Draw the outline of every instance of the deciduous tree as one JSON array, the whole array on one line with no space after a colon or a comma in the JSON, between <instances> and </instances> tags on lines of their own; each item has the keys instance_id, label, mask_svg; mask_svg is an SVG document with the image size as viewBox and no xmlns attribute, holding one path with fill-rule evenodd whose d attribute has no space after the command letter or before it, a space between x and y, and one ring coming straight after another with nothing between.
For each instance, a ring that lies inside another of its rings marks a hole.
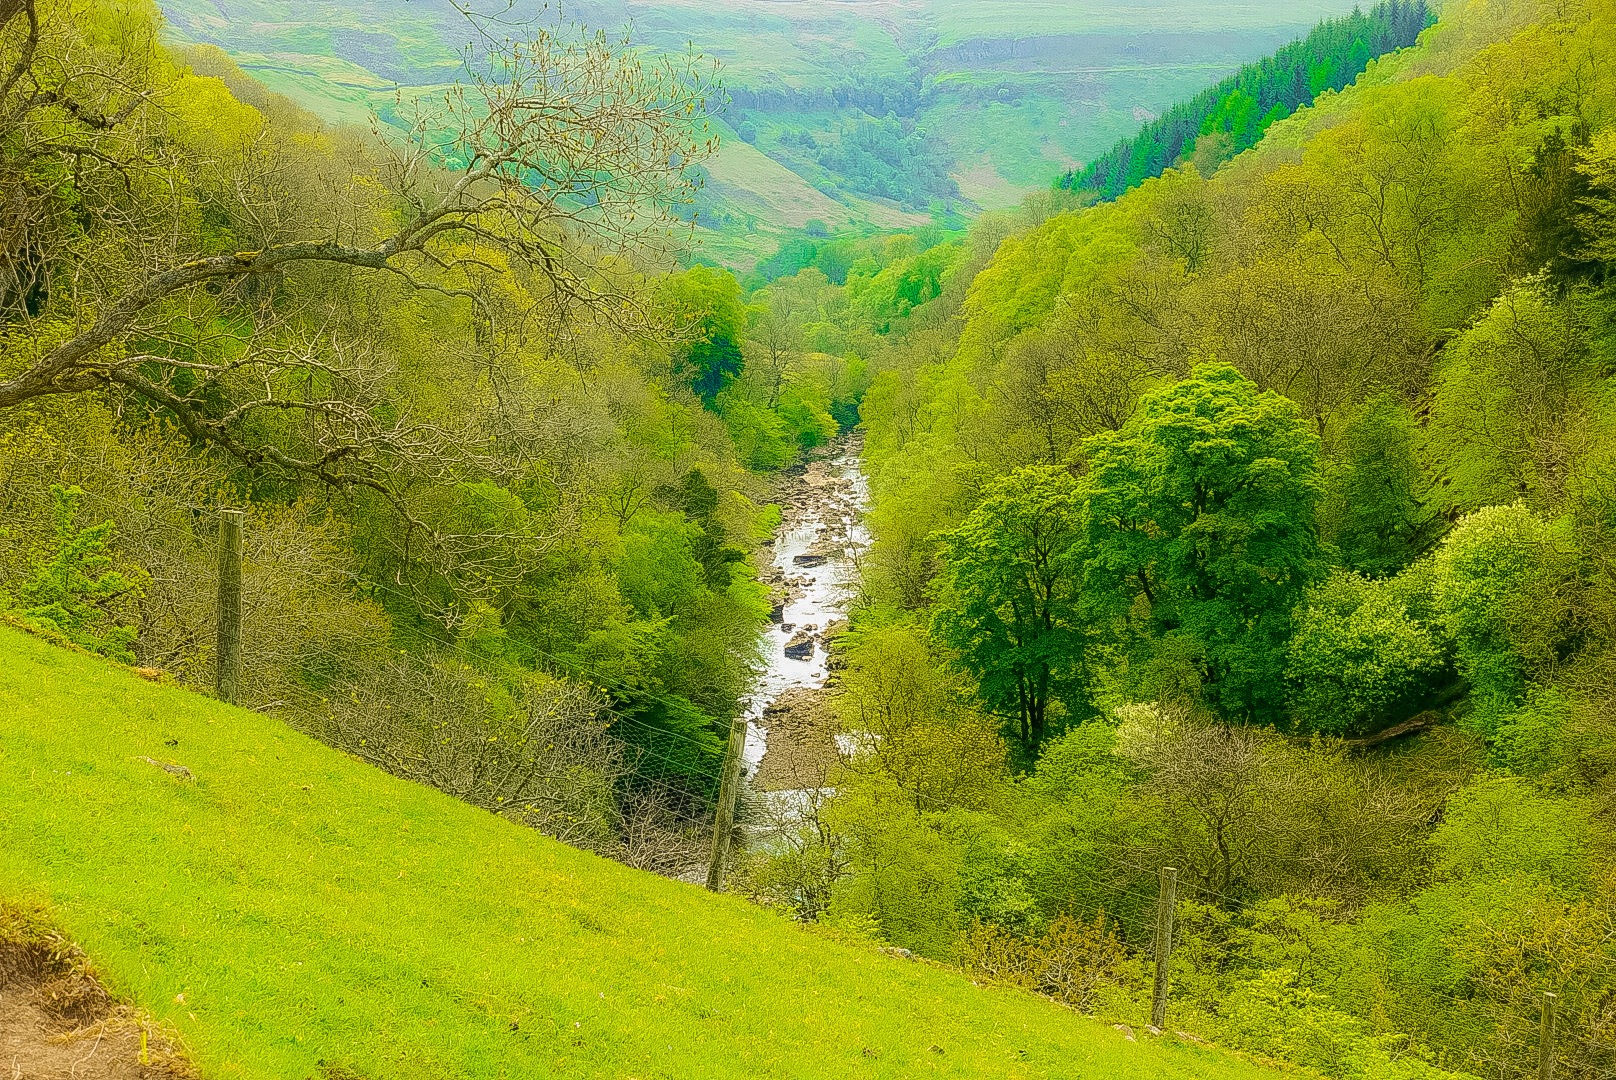
<instances>
[{"instance_id":1,"label":"deciduous tree","mask_svg":"<svg viewBox=\"0 0 1616 1080\"><path fill-rule=\"evenodd\" d=\"M1318 439L1289 400L1258 388L1226 364L1198 366L1190 378L1146 395L1134 417L1118 432L1100 434L1087 443L1091 463L1087 591L1095 605L1124 620L1136 602L1143 603L1146 649L1167 639L1193 656L1208 700L1224 717L1239 720L1276 720L1282 704L1281 674L1293 607L1322 569L1313 512L1321 491Z\"/></svg>"},{"instance_id":2,"label":"deciduous tree","mask_svg":"<svg viewBox=\"0 0 1616 1080\"><path fill-rule=\"evenodd\" d=\"M1051 733L1052 705L1057 719L1085 711L1084 633L1079 610L1085 518L1083 490L1066 469L1044 466L1024 468L998 481L964 523L941 539L942 571L937 580L932 632L957 655L959 664L977 680L982 700L999 715L1012 719L1023 746L1034 750Z\"/></svg>"}]
</instances>

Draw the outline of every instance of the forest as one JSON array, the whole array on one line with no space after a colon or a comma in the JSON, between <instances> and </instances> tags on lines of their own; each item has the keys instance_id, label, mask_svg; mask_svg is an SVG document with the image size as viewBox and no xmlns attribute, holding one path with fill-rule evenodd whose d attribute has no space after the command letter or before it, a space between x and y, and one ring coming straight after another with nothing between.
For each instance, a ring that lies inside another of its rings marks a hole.
<instances>
[{"instance_id":1,"label":"forest","mask_svg":"<svg viewBox=\"0 0 1616 1080\"><path fill-rule=\"evenodd\" d=\"M1366 14L1356 8L1349 16L1324 20L1305 37L1184 102L1178 103L1131 138L1121 140L1114 148L1057 179L1057 188L1093 192L1103 199L1111 199L1189 158L1203 174L1257 143L1269 126L1315 100L1322 93L1339 91L1359 77L1371 60L1414 43L1435 18L1424 0L1384 0Z\"/></svg>"},{"instance_id":2,"label":"forest","mask_svg":"<svg viewBox=\"0 0 1616 1080\"><path fill-rule=\"evenodd\" d=\"M156 11L139 0L0 0L0 618L199 690L214 688L219 511L246 509L241 702L366 761L630 866L686 876L707 858L728 734L747 703L775 596L762 578L785 484L833 445L861 452L870 534L822 706L840 741L802 809L767 843L743 844L762 803L744 794L733 890L792 918L1137 1026L1149 1015L1160 870L1179 871L1171 1027L1193 1037L1344 1080L1539 1076L1545 993L1557 995L1556 1077L1616 1075L1616 757L1616 5L1609 0L1476 0L1386 5L1321 27L1334 68L1302 46L1178 108L1112 157L1105 202L1048 190L960 230L810 238L750 279L680 257L721 87L711 64L620 50L604 35L506 40L493 22L473 78L412 103L405 133L328 125L258 85L217 49L164 44Z\"/></svg>"}]
</instances>

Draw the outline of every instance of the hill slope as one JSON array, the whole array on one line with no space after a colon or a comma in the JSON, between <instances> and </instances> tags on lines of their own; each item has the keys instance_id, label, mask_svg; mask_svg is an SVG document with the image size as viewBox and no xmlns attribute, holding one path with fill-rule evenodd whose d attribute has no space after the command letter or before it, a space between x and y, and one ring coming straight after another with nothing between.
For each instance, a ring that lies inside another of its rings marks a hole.
<instances>
[{"instance_id":1,"label":"hill slope","mask_svg":"<svg viewBox=\"0 0 1616 1080\"><path fill-rule=\"evenodd\" d=\"M909 227L945 210L969 213L1016 204L1026 191L1045 188L1054 175L1102 152L1171 105L1303 34L1320 18L1349 11L1347 0L1252 0L1238 5L1201 0L1084 0L1060 4L1014 0L870 0L833 3L778 0L570 0L544 11L611 31L631 27L634 42L656 53L679 53L690 46L723 63L723 83L730 99L721 134L740 149L710 164L713 183L699 207L706 256L745 268L808 220L830 227ZM255 78L331 121L368 123L371 109L391 119L399 87L407 96L457 79L471 27L449 0L356 0L339 8L314 0L161 0L172 34L185 41L219 45Z\"/></svg>"},{"instance_id":2,"label":"hill slope","mask_svg":"<svg viewBox=\"0 0 1616 1080\"><path fill-rule=\"evenodd\" d=\"M269 718L136 678L129 672L0 626L0 896L46 900L119 991L178 1027L205 1077L367 1076L901 1077L906 1076L1253 1078L1273 1073L1213 1051L1167 1042L1127 1043L1119 1033L1031 996L974 988L957 973L830 941L735 898L715 896L582 853L346 758ZM181 762L195 779L178 780L142 758Z\"/></svg>"}]
</instances>

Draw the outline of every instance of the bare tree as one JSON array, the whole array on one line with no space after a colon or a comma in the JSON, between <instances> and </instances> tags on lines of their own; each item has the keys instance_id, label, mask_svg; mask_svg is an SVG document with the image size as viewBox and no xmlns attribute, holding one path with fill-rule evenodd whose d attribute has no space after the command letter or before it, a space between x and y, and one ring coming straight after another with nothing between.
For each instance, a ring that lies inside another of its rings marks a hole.
<instances>
[{"instance_id":1,"label":"bare tree","mask_svg":"<svg viewBox=\"0 0 1616 1080\"><path fill-rule=\"evenodd\" d=\"M540 29L519 40L493 37L482 24L462 82L438 98L414 102L405 129L384 131L354 152L353 171L321 200L299 195L288 150L271 135L202 160L174 132L172 86L154 73L155 43L130 39L116 55L87 46L66 9L42 19L37 0L0 0L0 171L11 190L0 224L8 242L0 293L12 329L0 378L0 410L49 396L112 389L171 417L192 438L256 466L393 496L395 472L454 452L453 439L402 411L379 409L391 375L362 344L289 319L275 303L290 275L303 274L309 293L328 295L373 274L486 309L484 284L490 276L519 276L535 301L624 325L636 322L638 307L622 285L623 274L664 242L695 182L691 169L715 145L703 134L708 83L693 60L653 64L597 35L572 43ZM230 216L226 249L185 225L181 204L200 195ZM87 227L66 236L45 175L70 177Z\"/></svg>"},{"instance_id":2,"label":"bare tree","mask_svg":"<svg viewBox=\"0 0 1616 1080\"><path fill-rule=\"evenodd\" d=\"M290 718L333 745L398 776L432 786L466 802L525 824L564 842L609 854L617 853L619 819L615 788L630 773L621 743L609 733L604 704L583 684L534 676L501 692L492 692L485 676L448 656L425 662L403 658L378 664L368 675L339 687L321 702L296 702Z\"/></svg>"},{"instance_id":3,"label":"bare tree","mask_svg":"<svg viewBox=\"0 0 1616 1080\"><path fill-rule=\"evenodd\" d=\"M1128 706L1120 750L1146 773L1140 791L1160 814L1161 833L1152 850L1145 853L1151 865L1178 865L1192 888L1226 902L1253 888L1269 895L1286 892L1328 899L1350 909L1419 867L1422 848L1418 841L1450 791L1438 778L1428 784L1412 784L1377 759L1352 756L1344 743L1322 740L1303 745L1266 729L1219 726L1185 705Z\"/></svg>"}]
</instances>

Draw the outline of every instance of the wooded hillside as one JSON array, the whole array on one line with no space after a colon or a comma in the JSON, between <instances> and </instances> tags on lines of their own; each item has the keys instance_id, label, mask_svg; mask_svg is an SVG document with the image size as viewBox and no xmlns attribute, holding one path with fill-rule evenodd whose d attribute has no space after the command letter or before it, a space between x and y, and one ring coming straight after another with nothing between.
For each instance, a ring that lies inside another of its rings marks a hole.
<instances>
[{"instance_id":1,"label":"wooded hillside","mask_svg":"<svg viewBox=\"0 0 1616 1080\"><path fill-rule=\"evenodd\" d=\"M1142 1028L1159 986L1171 986L1171 1029L1348 1079L1568 1076L1616 1075L1616 855L1609 821L1616 771L1616 4L1609 0L1453 0L1415 45L1371 61L1353 83L1264 125L1247 153L1193 157L1097 205L1051 190L962 231L810 238L768 280L675 261L710 138L711 70L582 38L491 39L473 74L396 133L329 128L253 84L216 51L164 48L150 9L118 0L0 2L0 334L0 608L43 634L213 690L221 511L246 508L242 702L384 769L634 866L687 876L706 861L725 739L748 691L772 597L757 576L779 473L860 428L872 531L817 712L822 760L765 833L766 799L742 800L736 889L789 915ZM1424 22L1407 4L1369 18Z\"/></svg>"},{"instance_id":2,"label":"wooded hillside","mask_svg":"<svg viewBox=\"0 0 1616 1080\"><path fill-rule=\"evenodd\" d=\"M1339 1076L1537 1076L1545 1045L1561 1076L1600 1077L1616 1069L1608 1012L1616 990L1609 822L1616 695L1616 418L1610 393L1616 369L1616 8L1604 0L1565 3L1450 3L1418 46L1376 60L1353 85L1270 125L1256 147L1213 170L1183 164L1105 204L1074 210L1057 194L976 226L965 240L900 253L847 277L849 302L872 315L862 413L875 535L838 691L841 723L876 735L789 859L760 858L752 888L804 917L870 918L889 939L994 978L1136 1019L1147 1014L1159 868L1178 868L1182 939L1171 968L1178 1023ZM1077 955L1090 980L1081 992L1050 974ZM887 306L890 284L925 280L910 305ZM1541 1034L1547 992L1557 995L1557 1042Z\"/></svg>"},{"instance_id":3,"label":"wooded hillside","mask_svg":"<svg viewBox=\"0 0 1616 1080\"><path fill-rule=\"evenodd\" d=\"M1349 16L1322 21L1306 38L1286 46L1261 61L1243 66L1239 72L1185 102L1178 103L1138 133L1077 170L1067 172L1057 183L1063 189L1095 193L1102 199L1113 199L1148 178L1161 176L1167 169L1193 157L1195 167L1204 174L1257 143L1269 126L1328 91L1338 91L1355 81L1373 59L1413 44L1434 19L1424 0L1386 0L1366 14L1356 8Z\"/></svg>"}]
</instances>

